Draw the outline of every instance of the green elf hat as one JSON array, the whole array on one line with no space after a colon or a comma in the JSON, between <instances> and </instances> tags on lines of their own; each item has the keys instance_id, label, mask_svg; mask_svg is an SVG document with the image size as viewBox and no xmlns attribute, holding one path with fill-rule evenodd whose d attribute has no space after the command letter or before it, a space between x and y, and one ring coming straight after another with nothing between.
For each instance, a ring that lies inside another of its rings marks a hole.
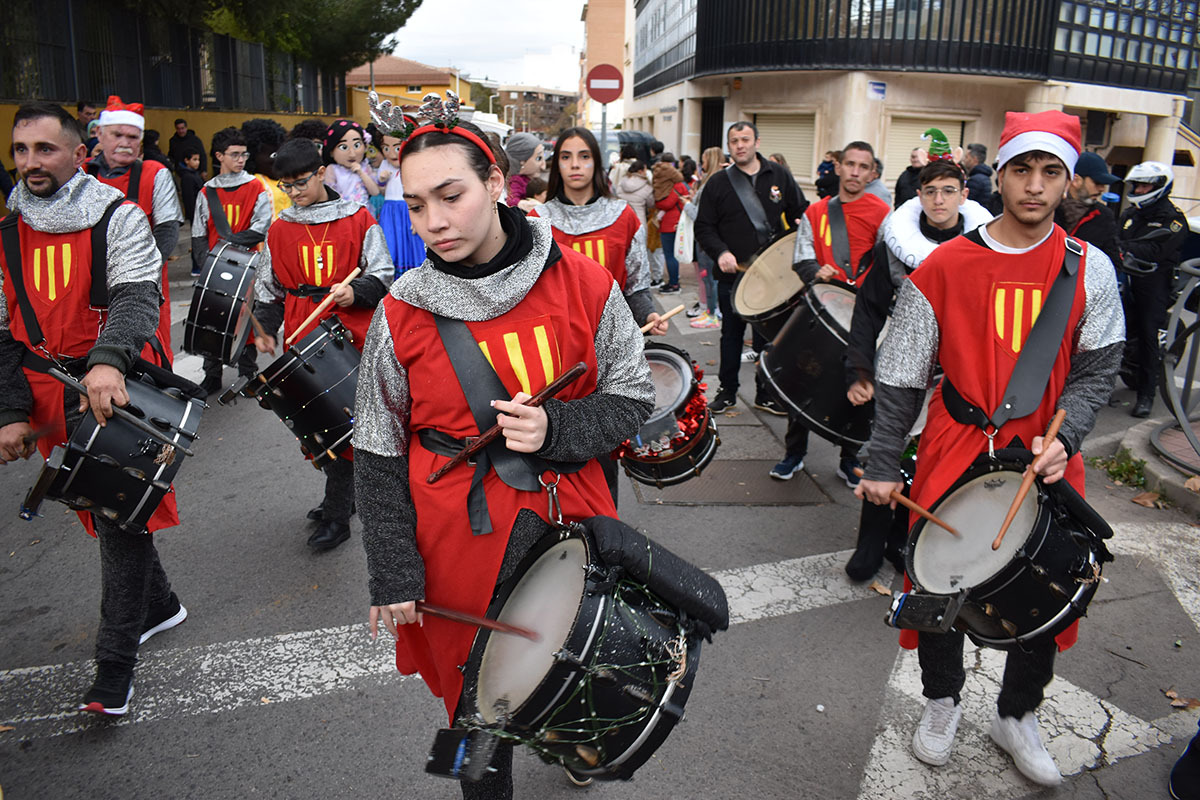
<instances>
[{"instance_id":1,"label":"green elf hat","mask_svg":"<svg viewBox=\"0 0 1200 800\"><path fill-rule=\"evenodd\" d=\"M931 161L942 160L952 161L953 159L947 137L942 131L936 128L930 128L923 133L922 139L930 138L930 143L928 149L928 159Z\"/></svg>"}]
</instances>

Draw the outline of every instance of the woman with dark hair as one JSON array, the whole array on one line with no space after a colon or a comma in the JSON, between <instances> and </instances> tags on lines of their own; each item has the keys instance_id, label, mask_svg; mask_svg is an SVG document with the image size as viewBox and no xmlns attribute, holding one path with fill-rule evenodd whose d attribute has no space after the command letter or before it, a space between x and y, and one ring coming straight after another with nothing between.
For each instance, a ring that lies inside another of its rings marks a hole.
<instances>
[{"instance_id":1,"label":"woman with dark hair","mask_svg":"<svg viewBox=\"0 0 1200 800\"><path fill-rule=\"evenodd\" d=\"M428 245L428 261L397 278L377 310L366 338L358 383L354 437L356 486L368 567L372 636L381 622L395 638L399 671L417 673L444 703L452 725L475 710L460 704L468 656L475 634L474 628L417 613L418 599L483 616L495 589L547 531L547 502L536 477L546 471L560 473L556 490L564 519L616 513L597 460L634 434L653 408L654 391L641 347L642 338L610 274L572 249L557 247L548 224L499 202L506 178L478 128L444 113L408 137L400 153L401 178L413 225ZM463 798L512 798L512 744L498 744L490 773L479 783L462 782ZM473 462L458 465L433 485L425 479L493 423L504 433ZM524 403L579 360L588 365L585 374L539 408ZM467 362L477 377L463 385L455 375ZM580 470L567 473L562 462L585 462Z\"/></svg>"},{"instance_id":2,"label":"woman with dark hair","mask_svg":"<svg viewBox=\"0 0 1200 800\"><path fill-rule=\"evenodd\" d=\"M658 335L666 334L668 324L660 321L649 292L650 268L645 229L628 203L611 195L602 165L599 145L591 132L581 127L574 127L563 132L558 138L551 158L547 202L533 210L532 215L542 217L550 222L555 240L565 248L571 248L594 260L610 271L624 295L638 324L655 323L652 333Z\"/></svg>"}]
</instances>

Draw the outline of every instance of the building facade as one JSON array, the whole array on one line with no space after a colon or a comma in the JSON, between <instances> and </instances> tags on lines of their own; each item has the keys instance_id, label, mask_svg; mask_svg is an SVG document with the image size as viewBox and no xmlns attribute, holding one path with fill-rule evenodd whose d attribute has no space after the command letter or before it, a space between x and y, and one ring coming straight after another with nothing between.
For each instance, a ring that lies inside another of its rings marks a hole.
<instances>
[{"instance_id":1,"label":"building facade","mask_svg":"<svg viewBox=\"0 0 1200 800\"><path fill-rule=\"evenodd\" d=\"M448 90L454 90L465 103L470 103L469 83L452 68L439 68L411 60L385 54L373 62L355 68L346 74L347 107L352 118L366 121L369 117L368 95L372 86L382 100L389 100L395 105L416 107L420 105L425 94L432 92L442 95Z\"/></svg>"},{"instance_id":2,"label":"building facade","mask_svg":"<svg viewBox=\"0 0 1200 800\"><path fill-rule=\"evenodd\" d=\"M1189 80L1199 64L1196 37L1198 0L829 0L634 0L633 87L625 112L625 128L649 131L675 152L697 155L707 146L724 145L726 125L741 118L759 126L763 152L783 152L801 184L811 186L823 153L860 138L873 143L885 166L885 182L893 183L928 127L940 127L955 146L980 141L994 156L1006 111L1062 110L1080 115L1087 147L1106 156L1118 176L1135 162L1152 159L1175 164L1181 205L1196 204L1196 136L1181 126Z\"/></svg>"},{"instance_id":3,"label":"building facade","mask_svg":"<svg viewBox=\"0 0 1200 800\"><path fill-rule=\"evenodd\" d=\"M571 110L578 102L578 95L560 90L534 86L501 84L498 89L499 96L496 100L497 113L503 107L502 120L518 131L531 131L552 134L571 126L575 112Z\"/></svg>"},{"instance_id":4,"label":"building facade","mask_svg":"<svg viewBox=\"0 0 1200 800\"><path fill-rule=\"evenodd\" d=\"M585 83L588 72L597 65L609 64L623 71L627 58L626 16L632 13L627 10L628 0L586 0L583 7L582 18L585 25L585 49L581 57L579 97L584 98L580 105L578 125L599 130L602 117L602 105L588 98ZM611 127L620 122L624 115L624 97L607 105L607 124Z\"/></svg>"}]
</instances>

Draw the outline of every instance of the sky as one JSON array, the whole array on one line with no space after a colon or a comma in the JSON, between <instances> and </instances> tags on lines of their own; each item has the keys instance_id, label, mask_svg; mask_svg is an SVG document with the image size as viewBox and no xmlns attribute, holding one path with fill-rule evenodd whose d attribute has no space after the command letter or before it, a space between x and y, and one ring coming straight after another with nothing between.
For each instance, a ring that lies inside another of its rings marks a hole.
<instances>
[{"instance_id":1,"label":"sky","mask_svg":"<svg viewBox=\"0 0 1200 800\"><path fill-rule=\"evenodd\" d=\"M501 83L534 85L577 91L579 79L579 53L583 46L584 26L580 19L584 0L424 0L397 35L399 46L392 54L434 66L452 66L469 73L473 80L488 78Z\"/></svg>"}]
</instances>

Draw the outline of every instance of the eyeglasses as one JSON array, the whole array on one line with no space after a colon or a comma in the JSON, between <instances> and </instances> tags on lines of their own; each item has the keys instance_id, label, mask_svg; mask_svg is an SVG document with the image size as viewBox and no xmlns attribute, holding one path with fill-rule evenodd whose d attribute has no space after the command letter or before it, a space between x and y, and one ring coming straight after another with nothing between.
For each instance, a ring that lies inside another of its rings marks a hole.
<instances>
[{"instance_id":1,"label":"eyeglasses","mask_svg":"<svg viewBox=\"0 0 1200 800\"><path fill-rule=\"evenodd\" d=\"M939 193L947 199L954 199L960 192L959 187L953 186L946 186L940 187L932 186L928 186L921 189L921 196L931 199L936 197Z\"/></svg>"},{"instance_id":2,"label":"eyeglasses","mask_svg":"<svg viewBox=\"0 0 1200 800\"><path fill-rule=\"evenodd\" d=\"M289 194L292 190L303 191L311 180L317 175L311 172L307 177L301 178L291 182L279 181L278 186L280 190Z\"/></svg>"},{"instance_id":3,"label":"eyeglasses","mask_svg":"<svg viewBox=\"0 0 1200 800\"><path fill-rule=\"evenodd\" d=\"M236 152L230 152L226 151L224 154L224 157L229 159L236 160L246 160L248 157L248 151Z\"/></svg>"}]
</instances>

